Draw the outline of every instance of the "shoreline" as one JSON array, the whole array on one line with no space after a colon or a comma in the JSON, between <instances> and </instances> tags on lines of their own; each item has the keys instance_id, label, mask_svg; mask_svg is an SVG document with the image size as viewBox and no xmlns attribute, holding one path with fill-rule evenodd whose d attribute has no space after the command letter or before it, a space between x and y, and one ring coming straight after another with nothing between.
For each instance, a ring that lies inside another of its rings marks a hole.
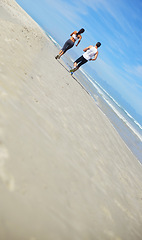
<instances>
[{"instance_id":1,"label":"shoreline","mask_svg":"<svg viewBox=\"0 0 142 240\"><path fill-rule=\"evenodd\" d=\"M137 159L140 163L141 164L142 164L141 145L142 145L140 133L137 133L140 135L137 135L135 131L138 131L135 129L131 129L133 128L129 127L129 121L128 123L124 122L129 120L128 119L126 120L124 116L119 117L119 116L114 110L105 100L99 93L97 89L95 87L92 81L89 76L88 77L86 73L84 74L82 70L77 76L75 74L73 77L90 96L95 101L97 105L105 116L107 117L114 128L116 130L126 146ZM64 57L58 61L67 71L70 66L70 63L67 63L69 62L67 61L72 62L72 61L68 55L67 59L66 60L66 56L62 56ZM58 48L57 46L59 45L47 32L46 34L50 41ZM94 87L96 92L95 92L91 89L91 84L93 84L93 89ZM90 87L86 86L89 82L90 86ZM135 142L137 142L138 146L135 146ZM85 81L80 78L85 78L86 83ZM108 113L109 112L111 112L111 115ZM107 108L107 112L106 109L105 108ZM80 75L81 72L81 77ZM103 104L101 103L104 102Z\"/></svg>"},{"instance_id":2,"label":"shoreline","mask_svg":"<svg viewBox=\"0 0 142 240\"><path fill-rule=\"evenodd\" d=\"M2 0L0 4L0 30L1 34L0 45L0 95L1 99L0 106L0 191L1 195L0 208L0 239L5 240L9 239L14 240L45 240L49 239L74 240L90 239L105 240L141 240L142 232L141 228L142 222L141 212L142 206L142 168L138 161L125 144L108 119L97 106L95 102L61 65L55 58L57 51L54 45L40 28L14 0Z\"/></svg>"}]
</instances>

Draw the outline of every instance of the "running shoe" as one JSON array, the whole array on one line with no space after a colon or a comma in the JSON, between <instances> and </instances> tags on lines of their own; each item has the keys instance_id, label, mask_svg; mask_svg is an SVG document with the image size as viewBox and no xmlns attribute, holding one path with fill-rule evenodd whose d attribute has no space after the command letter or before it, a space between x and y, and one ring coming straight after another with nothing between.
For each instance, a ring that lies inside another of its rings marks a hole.
<instances>
[{"instance_id":1,"label":"running shoe","mask_svg":"<svg viewBox=\"0 0 142 240\"><path fill-rule=\"evenodd\" d=\"M58 55L54 58L56 59L60 59L60 56Z\"/></svg>"}]
</instances>

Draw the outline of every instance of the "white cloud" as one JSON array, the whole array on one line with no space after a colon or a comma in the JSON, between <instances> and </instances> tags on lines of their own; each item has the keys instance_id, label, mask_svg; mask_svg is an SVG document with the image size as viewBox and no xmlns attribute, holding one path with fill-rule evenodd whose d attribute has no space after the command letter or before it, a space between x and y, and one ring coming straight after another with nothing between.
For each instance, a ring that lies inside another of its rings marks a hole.
<instances>
[{"instance_id":1,"label":"white cloud","mask_svg":"<svg viewBox=\"0 0 142 240\"><path fill-rule=\"evenodd\" d=\"M135 40L136 38L138 42L141 42L141 39L136 32L132 24L132 21L140 21L138 22L142 24L142 18L138 16L140 16L140 14L137 14L138 9L139 10L137 6L133 5L134 6L129 6L129 3L125 1L121 0L117 1L111 0L107 1L109 0L82 0L82 1L86 6L91 8L95 11L103 12L102 13L102 19L103 17L107 24L108 19L106 18L106 13L110 13L109 14L114 20L114 24L108 26L114 29L112 30L118 33L120 32L115 29L115 23L116 23L120 26L122 30L130 36L130 35L135 37ZM131 16L131 23L130 21L130 17L129 19L125 16ZM126 42L127 42L126 39L122 39ZM132 7L135 6L135 8ZM141 34L141 32L138 33Z\"/></svg>"},{"instance_id":2,"label":"white cloud","mask_svg":"<svg viewBox=\"0 0 142 240\"><path fill-rule=\"evenodd\" d=\"M55 2L55 1L46 0L46 4L47 3L51 6L57 11L65 18L69 21L72 22L72 23L77 25L77 22L81 20L80 14L86 15L87 14L86 7L83 7L85 6L80 3L82 2L72 1L74 0L70 1L59 0Z\"/></svg>"},{"instance_id":3,"label":"white cloud","mask_svg":"<svg viewBox=\"0 0 142 240\"><path fill-rule=\"evenodd\" d=\"M137 65L133 66L127 65L125 63L124 68L124 70L130 75L132 75L133 73L134 76L142 78L142 65Z\"/></svg>"}]
</instances>

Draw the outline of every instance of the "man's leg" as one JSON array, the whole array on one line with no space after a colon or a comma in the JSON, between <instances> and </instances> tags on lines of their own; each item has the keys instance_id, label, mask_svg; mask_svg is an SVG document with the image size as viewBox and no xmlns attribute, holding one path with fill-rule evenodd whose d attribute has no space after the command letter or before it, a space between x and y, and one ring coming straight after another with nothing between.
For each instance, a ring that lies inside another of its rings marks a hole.
<instances>
[{"instance_id":1,"label":"man's leg","mask_svg":"<svg viewBox=\"0 0 142 240\"><path fill-rule=\"evenodd\" d=\"M73 73L78 70L79 67L77 66L69 71L72 73Z\"/></svg>"},{"instance_id":2,"label":"man's leg","mask_svg":"<svg viewBox=\"0 0 142 240\"><path fill-rule=\"evenodd\" d=\"M83 56L83 55L77 59L74 63L74 68L69 71L72 73L79 69L79 67L86 63L87 61Z\"/></svg>"}]
</instances>

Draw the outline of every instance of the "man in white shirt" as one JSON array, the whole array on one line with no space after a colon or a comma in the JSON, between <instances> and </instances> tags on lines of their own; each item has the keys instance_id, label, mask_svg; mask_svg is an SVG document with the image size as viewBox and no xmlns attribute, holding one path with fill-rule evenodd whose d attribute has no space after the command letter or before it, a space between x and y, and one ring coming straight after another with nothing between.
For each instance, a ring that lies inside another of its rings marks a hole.
<instances>
[{"instance_id":1,"label":"man in white shirt","mask_svg":"<svg viewBox=\"0 0 142 240\"><path fill-rule=\"evenodd\" d=\"M90 46L84 49L83 48L84 54L82 56L77 59L74 63L74 68L70 70L71 74L74 74L72 73L79 69L79 67L83 65L84 64L89 61L93 61L97 59L98 55L98 49L101 45L100 41L99 43L98 41L95 46L90 45Z\"/></svg>"}]
</instances>

